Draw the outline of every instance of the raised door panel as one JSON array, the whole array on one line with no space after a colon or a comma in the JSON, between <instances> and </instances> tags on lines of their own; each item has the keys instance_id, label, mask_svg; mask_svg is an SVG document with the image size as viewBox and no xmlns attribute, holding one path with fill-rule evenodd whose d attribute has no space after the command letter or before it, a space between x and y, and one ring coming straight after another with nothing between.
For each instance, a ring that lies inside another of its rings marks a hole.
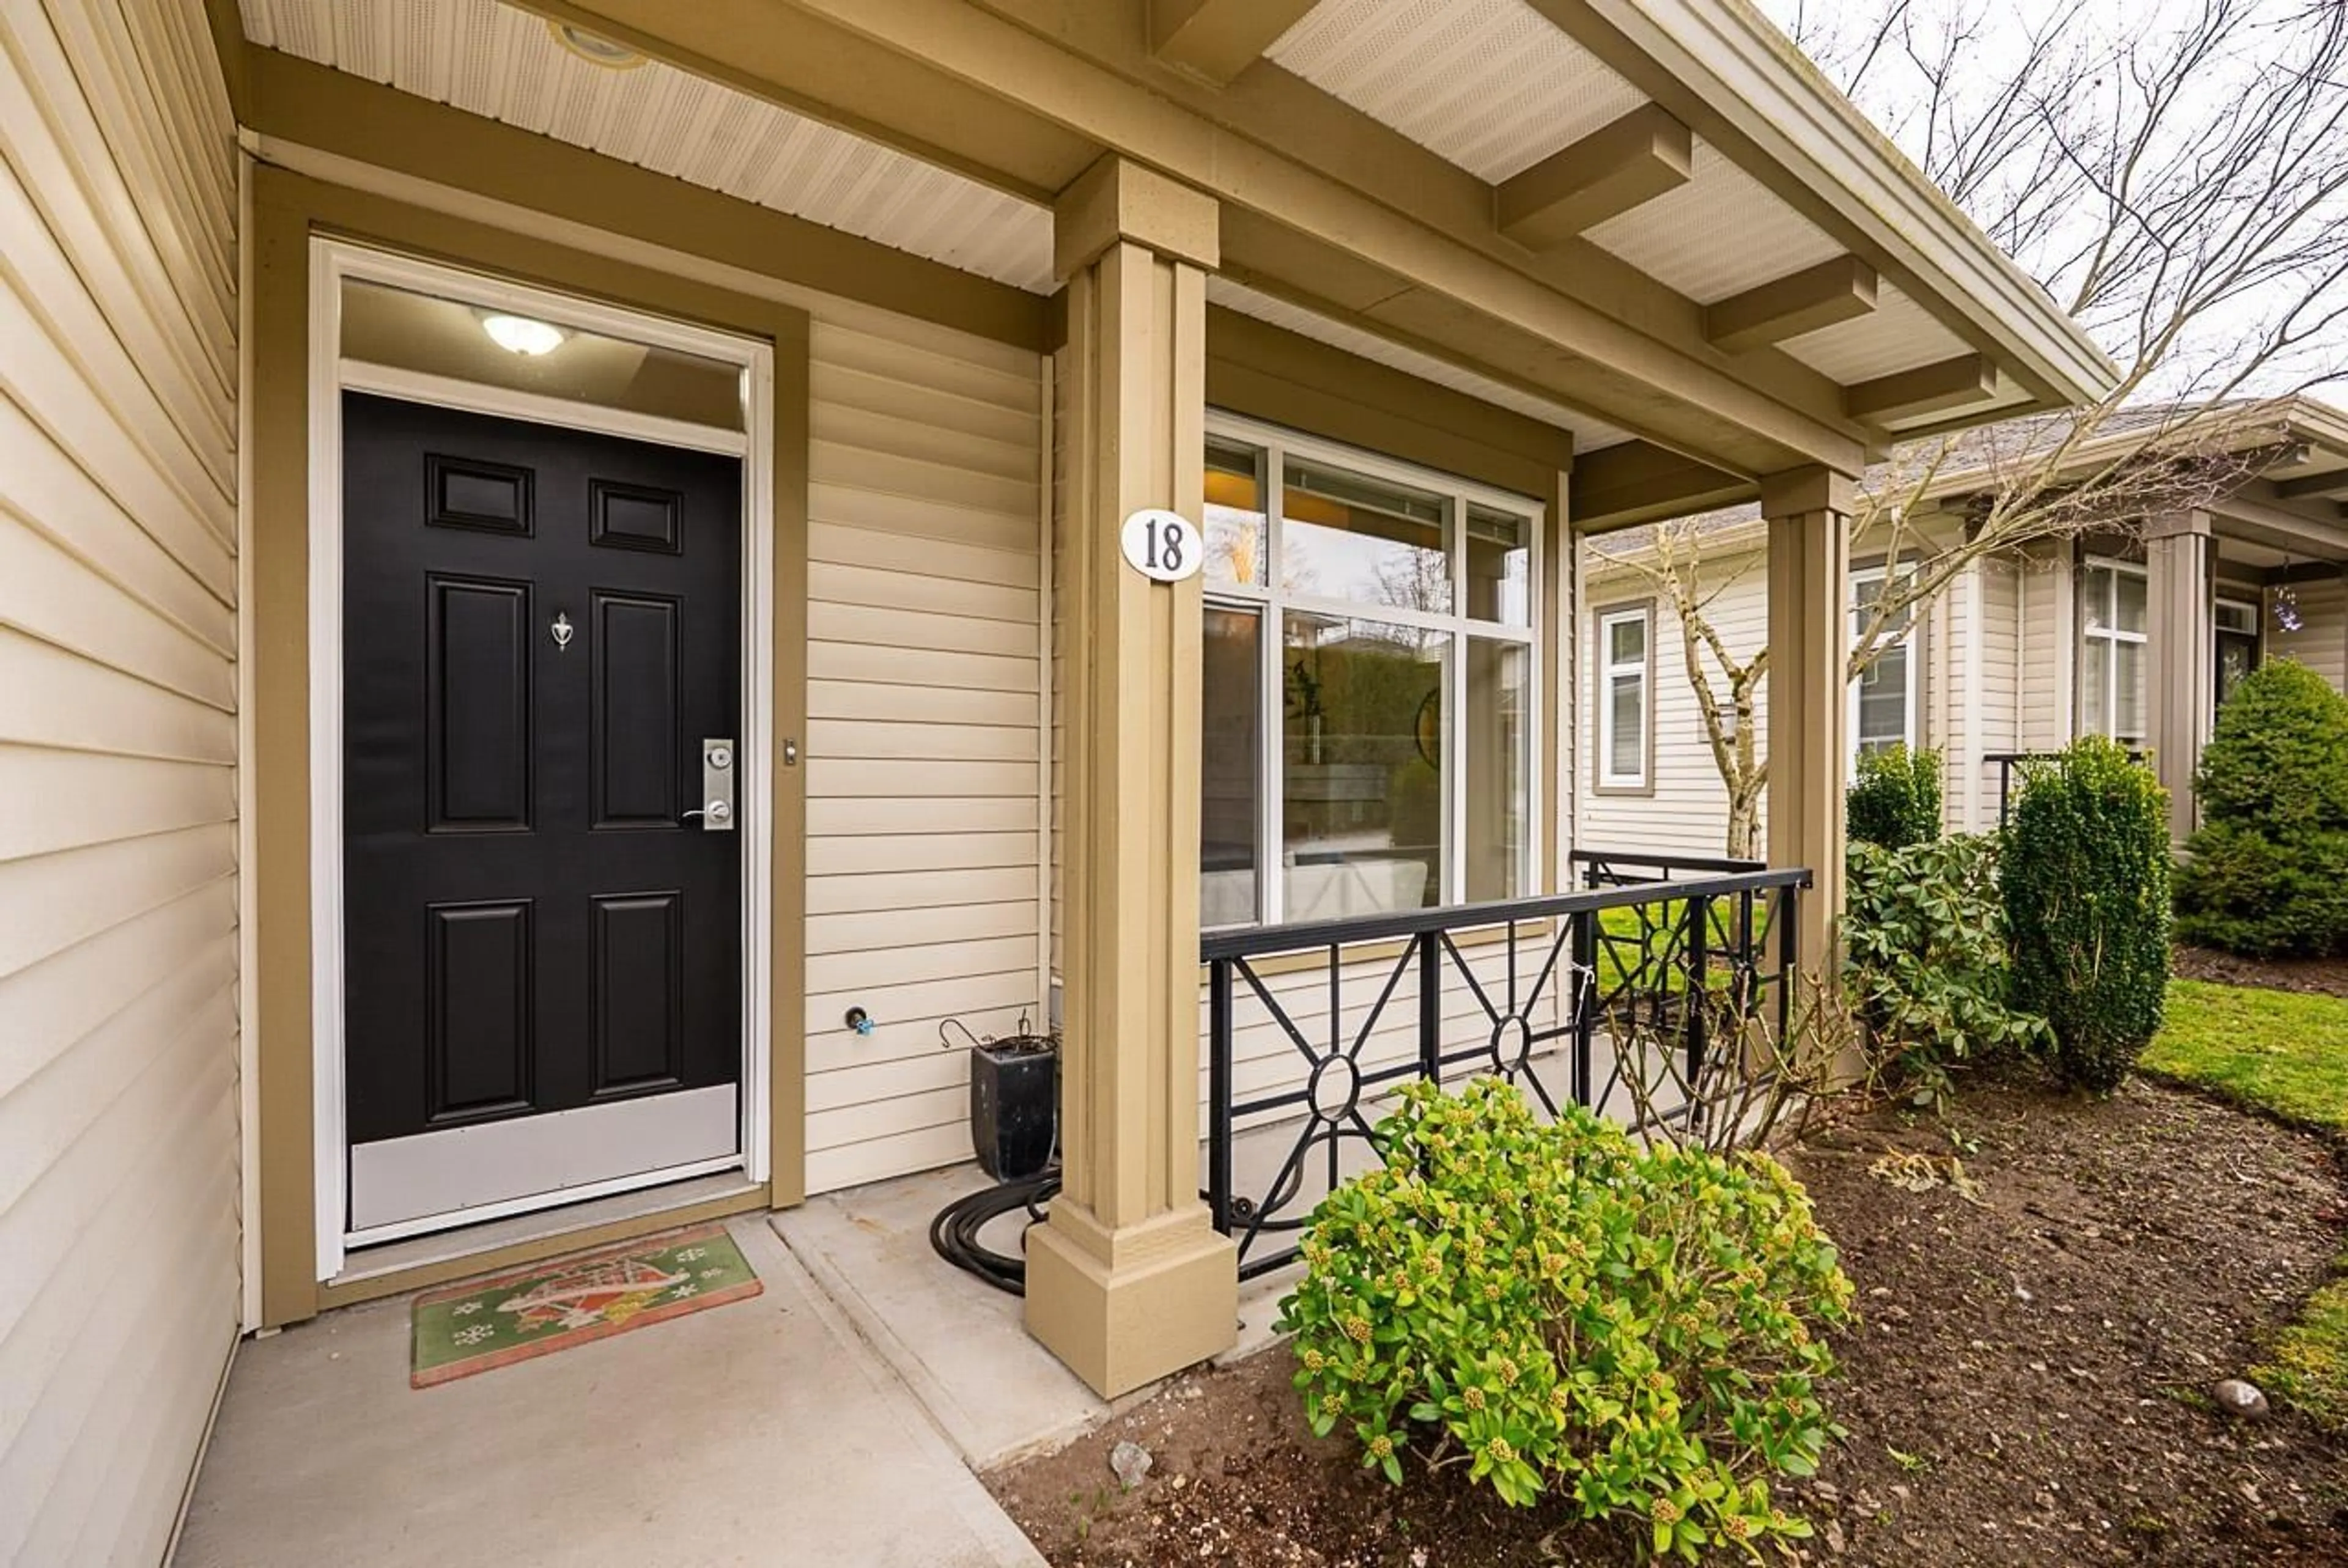
<instances>
[{"instance_id":1,"label":"raised door panel","mask_svg":"<svg viewBox=\"0 0 2348 1568\"><path fill-rule=\"evenodd\" d=\"M679 611L673 599L597 591L594 600L594 671L591 731L594 822L598 828L678 825L682 764Z\"/></svg>"},{"instance_id":2,"label":"raised door panel","mask_svg":"<svg viewBox=\"0 0 2348 1568\"><path fill-rule=\"evenodd\" d=\"M428 822L433 832L525 831L530 826L531 730L531 592L528 584L434 576L428 579L427 678Z\"/></svg>"},{"instance_id":3,"label":"raised door panel","mask_svg":"<svg viewBox=\"0 0 2348 1568\"><path fill-rule=\"evenodd\" d=\"M598 896L593 902L592 951L595 1075L592 1091L598 1098L676 1086L684 1077L684 907L680 891Z\"/></svg>"},{"instance_id":4,"label":"raised door panel","mask_svg":"<svg viewBox=\"0 0 2348 1568\"><path fill-rule=\"evenodd\" d=\"M438 1125L526 1110L531 1102L531 1066L534 1055L535 969L532 905L527 900L434 906L429 911L427 1030L429 1075L428 1122Z\"/></svg>"}]
</instances>

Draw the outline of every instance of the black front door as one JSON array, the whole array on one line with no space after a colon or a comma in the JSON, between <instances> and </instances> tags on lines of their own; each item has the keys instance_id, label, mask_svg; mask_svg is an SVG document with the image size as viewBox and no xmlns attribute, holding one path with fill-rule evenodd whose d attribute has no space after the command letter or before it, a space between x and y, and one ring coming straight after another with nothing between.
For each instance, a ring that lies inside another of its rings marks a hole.
<instances>
[{"instance_id":1,"label":"black front door","mask_svg":"<svg viewBox=\"0 0 2348 1568\"><path fill-rule=\"evenodd\" d=\"M687 814L703 805L705 744L739 739L739 466L736 459L349 393L344 396L344 652L347 1126L353 1151L353 1222L358 1227L667 1167L691 1153L646 1100L710 1090L730 1105L741 1057L739 836ZM553 1153L544 1123L518 1142L506 1125L582 1111L560 1125L577 1133ZM635 1107L598 1120L595 1107Z\"/></svg>"}]
</instances>

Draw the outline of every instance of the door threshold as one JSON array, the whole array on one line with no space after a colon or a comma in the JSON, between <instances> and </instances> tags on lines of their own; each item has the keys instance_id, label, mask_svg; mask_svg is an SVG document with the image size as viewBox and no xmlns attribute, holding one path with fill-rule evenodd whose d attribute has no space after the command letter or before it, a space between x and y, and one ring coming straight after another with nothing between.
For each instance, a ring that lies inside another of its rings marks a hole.
<instances>
[{"instance_id":1,"label":"door threshold","mask_svg":"<svg viewBox=\"0 0 2348 1568\"><path fill-rule=\"evenodd\" d=\"M486 1269L564 1251L558 1244L574 1236L583 1245L618 1237L588 1233L651 1228L640 1224L686 1211L722 1209L733 1200L763 1199L767 1188L736 1169L349 1251L344 1270L322 1284L322 1304L343 1304L461 1276L471 1263ZM396 1276L401 1281L390 1289L370 1289ZM736 1208L757 1206L748 1202L733 1202Z\"/></svg>"}]
</instances>

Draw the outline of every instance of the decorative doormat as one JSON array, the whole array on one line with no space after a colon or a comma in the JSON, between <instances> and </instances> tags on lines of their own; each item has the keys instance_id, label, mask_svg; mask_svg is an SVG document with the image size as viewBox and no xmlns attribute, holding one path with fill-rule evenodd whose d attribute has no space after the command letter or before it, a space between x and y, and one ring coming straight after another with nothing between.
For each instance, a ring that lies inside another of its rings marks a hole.
<instances>
[{"instance_id":1,"label":"decorative doormat","mask_svg":"<svg viewBox=\"0 0 2348 1568\"><path fill-rule=\"evenodd\" d=\"M713 1224L562 1258L423 1294L412 1304L412 1387L427 1388L759 1294L763 1285L722 1225Z\"/></svg>"}]
</instances>

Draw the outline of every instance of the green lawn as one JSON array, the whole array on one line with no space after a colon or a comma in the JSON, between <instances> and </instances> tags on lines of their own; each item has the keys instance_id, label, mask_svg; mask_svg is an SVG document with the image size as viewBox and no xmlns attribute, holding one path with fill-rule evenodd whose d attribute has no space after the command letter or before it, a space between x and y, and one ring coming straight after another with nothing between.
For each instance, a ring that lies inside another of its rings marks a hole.
<instances>
[{"instance_id":1,"label":"green lawn","mask_svg":"<svg viewBox=\"0 0 2348 1568\"><path fill-rule=\"evenodd\" d=\"M2175 979L2168 990L2166 1026L2142 1061L2154 1072L2197 1084L2293 1121L2333 1132L2348 1132L2348 1000L2324 996ZM2331 1430L2348 1429L2348 1258L2341 1260L2343 1274L2306 1302L2297 1321L2278 1337L2265 1364L2251 1370L2259 1383Z\"/></svg>"},{"instance_id":2,"label":"green lawn","mask_svg":"<svg viewBox=\"0 0 2348 1568\"><path fill-rule=\"evenodd\" d=\"M2330 997L2178 979L2170 984L2165 1027L2143 1059L2143 1066L2156 1073L2196 1083L2296 1122L2348 1133L2348 1000Z\"/></svg>"}]
</instances>

